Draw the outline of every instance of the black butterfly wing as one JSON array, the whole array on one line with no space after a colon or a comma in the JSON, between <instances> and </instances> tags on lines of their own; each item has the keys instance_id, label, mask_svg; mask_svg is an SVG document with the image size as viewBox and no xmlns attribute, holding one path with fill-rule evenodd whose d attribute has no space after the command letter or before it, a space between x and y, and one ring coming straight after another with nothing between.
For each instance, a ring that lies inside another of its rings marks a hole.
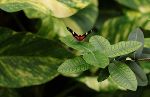
<instances>
[{"instance_id":1,"label":"black butterfly wing","mask_svg":"<svg viewBox=\"0 0 150 97\"><path fill-rule=\"evenodd\" d=\"M85 37L93 31L91 30L82 35L82 36L86 36Z\"/></svg>"},{"instance_id":2,"label":"black butterfly wing","mask_svg":"<svg viewBox=\"0 0 150 97\"><path fill-rule=\"evenodd\" d=\"M68 27L67 26L67 30L71 32L73 32L73 30Z\"/></svg>"},{"instance_id":3,"label":"black butterfly wing","mask_svg":"<svg viewBox=\"0 0 150 97\"><path fill-rule=\"evenodd\" d=\"M76 37L78 36L73 30L68 27L67 26L67 30L72 33L73 36Z\"/></svg>"},{"instance_id":4,"label":"black butterfly wing","mask_svg":"<svg viewBox=\"0 0 150 97\"><path fill-rule=\"evenodd\" d=\"M73 30L68 27L67 26L67 30L71 32L74 37L79 41L80 41L84 40L86 36L92 32L92 30L89 31L82 35L80 35L76 34Z\"/></svg>"}]
</instances>

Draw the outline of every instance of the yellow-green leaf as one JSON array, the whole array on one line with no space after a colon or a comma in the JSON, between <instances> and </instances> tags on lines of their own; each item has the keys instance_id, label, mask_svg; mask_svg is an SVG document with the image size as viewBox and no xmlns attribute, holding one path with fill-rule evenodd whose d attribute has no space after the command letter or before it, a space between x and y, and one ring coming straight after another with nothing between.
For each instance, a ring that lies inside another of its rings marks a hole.
<instances>
[{"instance_id":1,"label":"yellow-green leaf","mask_svg":"<svg viewBox=\"0 0 150 97\"><path fill-rule=\"evenodd\" d=\"M90 64L101 68L105 68L109 63L109 60L107 56L103 53L98 50L98 51L89 52L84 54L83 57L86 62Z\"/></svg>"},{"instance_id":2,"label":"yellow-green leaf","mask_svg":"<svg viewBox=\"0 0 150 97\"><path fill-rule=\"evenodd\" d=\"M72 15L78 11L78 10L83 8L87 6L91 3L91 0L74 0L70 1L66 0L1 0L0 3L0 8L8 12L13 12L26 9L34 9L41 12L42 13L47 14L51 14L56 17L62 18L63 17L67 17Z\"/></svg>"},{"instance_id":3,"label":"yellow-green leaf","mask_svg":"<svg viewBox=\"0 0 150 97\"><path fill-rule=\"evenodd\" d=\"M106 54L110 57L115 57L123 55L128 54L140 48L142 44L140 42L134 41L125 41L127 42L123 41L121 42L120 42L110 46L107 51Z\"/></svg>"},{"instance_id":4,"label":"yellow-green leaf","mask_svg":"<svg viewBox=\"0 0 150 97\"><path fill-rule=\"evenodd\" d=\"M114 63L116 64L113 63L109 64L108 68L109 70L110 75L113 81L118 85L126 89L127 89L131 90L136 91L137 87L137 82L136 77L132 70L125 64L118 62Z\"/></svg>"},{"instance_id":5,"label":"yellow-green leaf","mask_svg":"<svg viewBox=\"0 0 150 97\"><path fill-rule=\"evenodd\" d=\"M79 57L75 57L77 58L67 60L59 66L58 71L58 72L66 74L75 73L83 72L84 71L90 68L90 65L83 60L83 58Z\"/></svg>"}]
</instances>

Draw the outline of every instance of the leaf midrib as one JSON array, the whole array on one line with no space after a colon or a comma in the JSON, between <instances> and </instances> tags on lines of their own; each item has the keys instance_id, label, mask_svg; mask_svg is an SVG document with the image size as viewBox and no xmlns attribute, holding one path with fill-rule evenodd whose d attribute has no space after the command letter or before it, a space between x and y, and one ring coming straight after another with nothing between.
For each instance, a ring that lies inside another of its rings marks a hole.
<instances>
[{"instance_id":1,"label":"leaf midrib","mask_svg":"<svg viewBox=\"0 0 150 97\"><path fill-rule=\"evenodd\" d=\"M88 49L83 46L83 48L87 49L90 53L91 51L91 53L93 56L95 61L97 61L97 58L96 58L94 53L89 49Z\"/></svg>"}]
</instances>

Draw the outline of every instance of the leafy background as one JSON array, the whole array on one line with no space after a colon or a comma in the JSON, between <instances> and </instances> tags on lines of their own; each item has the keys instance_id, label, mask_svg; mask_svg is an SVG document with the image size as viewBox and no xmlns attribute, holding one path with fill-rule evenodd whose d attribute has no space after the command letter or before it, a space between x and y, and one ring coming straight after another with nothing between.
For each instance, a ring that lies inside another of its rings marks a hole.
<instances>
[{"instance_id":1,"label":"leafy background","mask_svg":"<svg viewBox=\"0 0 150 97\"><path fill-rule=\"evenodd\" d=\"M109 78L102 82L97 82L97 78L95 75L96 67L82 73L61 75L57 72L57 68L67 59L73 58L79 53L65 45L62 41L61 38L70 34L65 27L67 26L73 29L78 34L82 34L91 29L95 28L94 32L90 34L88 38L93 35L100 35L104 37L110 41L110 44L116 43L123 40L125 41L131 31L140 26L144 33L145 39L144 47L149 48L150 36L150 8L150 4L149 0L81 0L15 0L0 0L0 45L0 87L0 96L3 97L107 97L149 97L150 90L149 85L142 87L138 87L136 91L126 91L114 83L111 78ZM149 80L150 76L150 63L141 61L141 65L144 71L147 75ZM82 63L87 65L85 67L81 66L85 71L90 66L84 62L84 60L79 57L78 60L83 61ZM111 70L116 66L108 68ZM123 68L126 70L126 67Z\"/></svg>"}]
</instances>

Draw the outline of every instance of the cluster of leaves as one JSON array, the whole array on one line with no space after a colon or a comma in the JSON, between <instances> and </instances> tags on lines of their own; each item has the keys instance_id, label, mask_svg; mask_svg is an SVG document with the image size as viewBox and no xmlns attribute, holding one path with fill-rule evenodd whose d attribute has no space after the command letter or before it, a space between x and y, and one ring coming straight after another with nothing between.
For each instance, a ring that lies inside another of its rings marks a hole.
<instances>
[{"instance_id":1,"label":"cluster of leaves","mask_svg":"<svg viewBox=\"0 0 150 97\"><path fill-rule=\"evenodd\" d=\"M147 6L150 6L149 1L149 0L130 0L115 0L115 3L116 5L111 5L113 6L117 6L117 8L114 7L113 9L102 9L100 14L102 18L98 18L100 19L98 24L100 24L101 22L102 26L101 27L98 25L97 26L100 30L100 32L103 37L107 37L110 42L111 40L111 43L120 42L118 41L126 40L130 32L131 32L138 27L140 27L145 30L150 30L150 23L149 18L150 14L150 8ZM149 38L149 32L145 31L145 38ZM107 8L107 6L105 7ZM117 5L118 4L118 7Z\"/></svg>"},{"instance_id":2,"label":"cluster of leaves","mask_svg":"<svg viewBox=\"0 0 150 97\"><path fill-rule=\"evenodd\" d=\"M98 10L97 9L96 1L86 0L78 1L72 0L74 1L62 0L0 0L0 9L6 12L12 13L14 12L23 11L26 16L30 19L34 19L36 18L41 21L36 23L35 28L38 28L36 32L28 32L15 15L12 15L21 27L21 32L14 31L8 28L0 27L0 40L1 45L0 52L0 73L1 71L0 78L0 86L13 88L18 87L30 86L34 85L38 85L49 81L56 77L59 73L57 71L58 66L62 63L65 58L75 56L71 52L66 49L58 40L57 36L61 37L70 34L66 29L66 25L74 29L78 29L78 32L84 32L90 29L93 25L96 19ZM83 22L88 25L83 25L79 26ZM80 21L76 20L81 17ZM89 29L85 29L88 27Z\"/></svg>"},{"instance_id":3,"label":"cluster of leaves","mask_svg":"<svg viewBox=\"0 0 150 97\"><path fill-rule=\"evenodd\" d=\"M71 73L78 73L87 70L96 72L99 71L99 75L96 76L100 82L107 79L117 83L117 84L125 89L136 90L137 86L144 86L148 84L147 78L145 73L141 67L141 65L146 73L150 73L149 63L147 61L147 65L141 61L149 59L149 46L150 48L149 41L150 41L148 33L150 29L149 14L149 0L131 0L117 0L115 1L124 6L120 8L123 9L123 15L115 17L116 18L108 17L102 17L105 16L116 16L116 12L109 10L110 14L108 15L107 10L100 10L100 18L96 21L98 15L98 0L0 0L0 9L8 13L18 12L22 11L29 20L35 19L39 19L40 21L35 23L36 31L28 32L25 27L20 21L16 15L12 15L12 19L14 17L22 32L19 32L8 29L9 28L0 27L0 73L0 86L4 87L17 88L27 86L40 85L49 81L55 78L59 74L57 70L62 73L68 75ZM96 27L101 36L97 35L91 37L89 42L79 42L74 39L67 30L66 27L67 26L74 30L78 34L82 34L92 28L95 23L96 22ZM84 83L91 88L96 89L94 88L98 86L97 90L99 91L99 84L93 85L93 78L95 81L95 76L92 78L88 76L84 76L79 78L78 80ZM139 29L134 30L129 36L129 34L132 30L139 26L143 28L146 33L144 33L147 38L144 38L143 32ZM76 53L63 45L59 40L60 39L64 43L70 47L76 50ZM14 93L14 97L18 96L14 91L8 90L10 94ZM92 82L86 83L84 77L88 78L87 80ZM77 54L81 56L70 59ZM129 37L127 41L118 42L122 40L126 40L128 35ZM116 44L111 45L109 41ZM112 82L110 86L114 86ZM103 38L107 36L107 39Z\"/></svg>"},{"instance_id":4,"label":"cluster of leaves","mask_svg":"<svg viewBox=\"0 0 150 97\"><path fill-rule=\"evenodd\" d=\"M142 75L141 77L136 77L138 82L138 86L144 86L146 85L146 81L145 79L145 84L141 85L139 81L139 78L143 79L143 82L145 78L142 78L142 76L143 76L141 70L148 75L148 79L149 81L150 65L149 60L150 48L149 42L150 43L149 37L150 37L149 31L150 29L150 23L149 19L150 13L150 7L147 6L150 6L149 0L113 0L115 1L110 4L107 2L104 3L107 3L103 5L103 3L105 2L101 2L103 6L101 11L100 13L100 17L97 24L97 29L98 27L101 36L105 37L112 43L116 43L123 40L135 40L140 42L143 43L140 49L136 51L136 54L129 56L134 60L139 60L134 62L130 60L129 62L125 62L134 72L136 76L140 74ZM133 70L130 66L129 64L135 64L134 66L138 65L137 64L143 69L136 69L136 72L136 73L135 73L135 69ZM135 28L140 27L141 29L141 30L145 33L141 33L142 32L138 29ZM120 57L120 59L124 58L125 57ZM134 33L134 32L138 32L139 33ZM137 73L137 71L138 71L140 72ZM144 34L144 38L143 35ZM147 59L147 63L146 61Z\"/></svg>"},{"instance_id":5,"label":"cluster of leaves","mask_svg":"<svg viewBox=\"0 0 150 97\"><path fill-rule=\"evenodd\" d=\"M73 38L68 36L61 39L65 44L79 51L81 55L81 56L73 58L73 59L66 60L58 69L59 72L66 74L74 73L78 73L89 69L93 67L91 66L95 66L99 68L103 68L100 73L99 78L98 76L98 81L102 81L108 77L110 72L110 74L111 78L119 85L126 89L134 90L135 91L137 87L137 85L145 86L148 82L146 75L142 70L137 64L137 63L131 60L132 61L126 61L126 57L130 57L137 60L143 56L142 54L143 48L143 43L142 43L144 40L143 32L139 29L137 29L129 35L129 40L133 40L131 41L123 41L110 46L110 44L107 39L106 39L101 36L96 35L91 37L89 41L90 42L79 42L74 39ZM124 63L126 62L130 62L126 64L132 64L128 66ZM109 74L108 72L109 69ZM136 78L137 75L137 80ZM137 83L138 80L138 84Z\"/></svg>"}]
</instances>

